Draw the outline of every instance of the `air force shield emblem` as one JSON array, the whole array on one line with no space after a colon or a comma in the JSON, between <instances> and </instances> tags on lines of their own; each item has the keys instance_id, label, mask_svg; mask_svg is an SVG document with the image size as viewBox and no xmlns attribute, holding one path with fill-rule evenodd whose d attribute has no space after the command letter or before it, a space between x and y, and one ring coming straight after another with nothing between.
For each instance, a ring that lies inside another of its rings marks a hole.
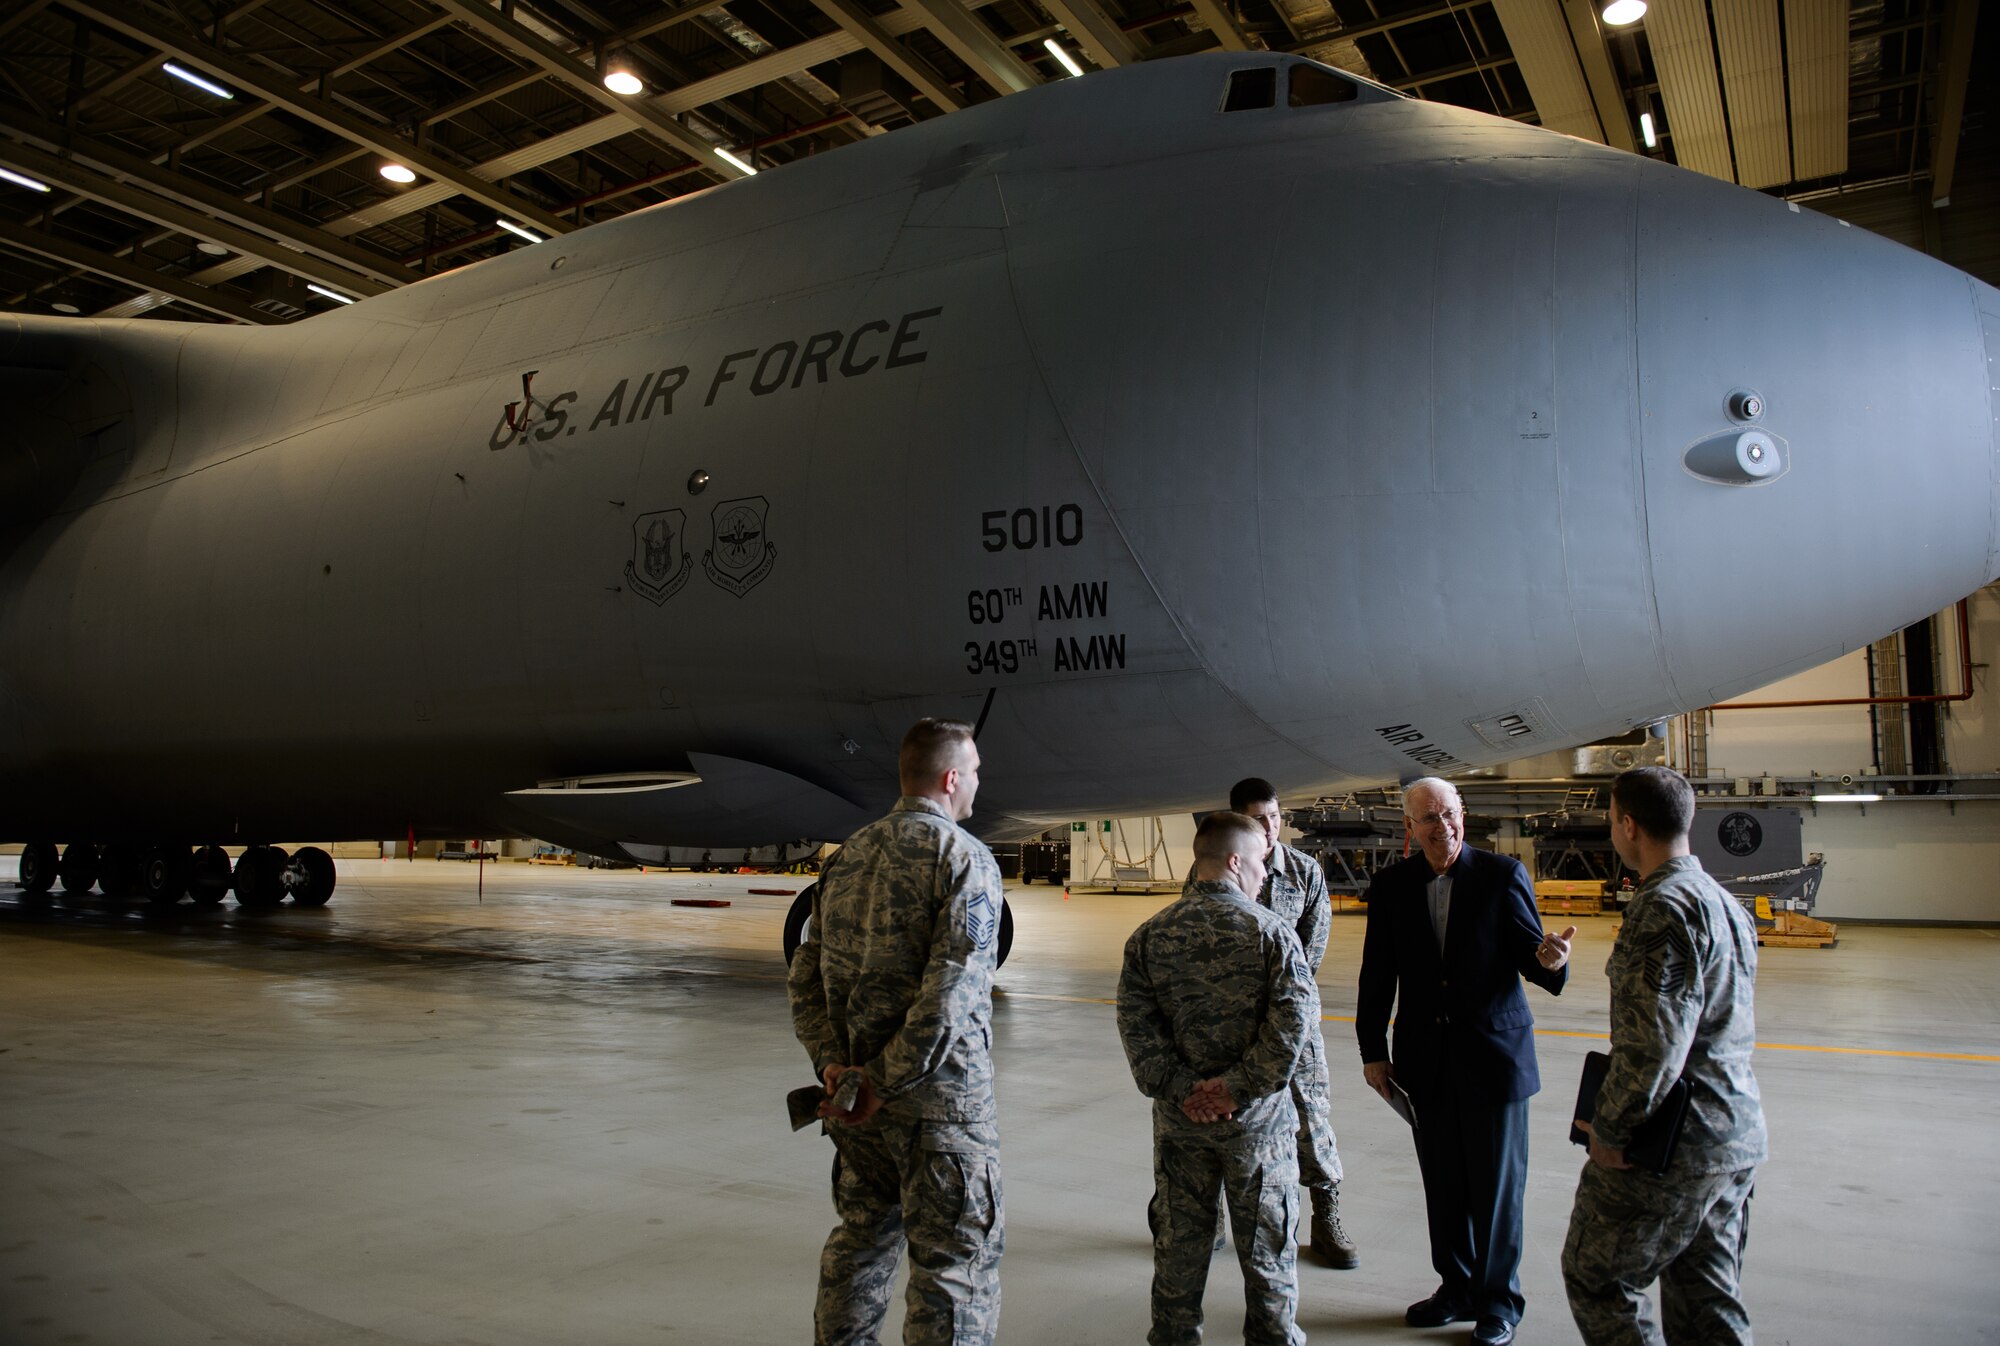
<instances>
[{"instance_id":1,"label":"air force shield emblem","mask_svg":"<svg viewBox=\"0 0 2000 1346\"><path fill-rule=\"evenodd\" d=\"M768 501L760 496L718 502L712 512L712 543L704 555L703 568L710 581L740 598L764 579L775 565L775 549L768 536Z\"/></svg>"},{"instance_id":2,"label":"air force shield emblem","mask_svg":"<svg viewBox=\"0 0 2000 1346\"><path fill-rule=\"evenodd\" d=\"M685 514L676 509L642 514L633 521L633 552L623 571L632 589L656 605L661 605L684 586L692 572L692 555L683 549L685 541Z\"/></svg>"}]
</instances>

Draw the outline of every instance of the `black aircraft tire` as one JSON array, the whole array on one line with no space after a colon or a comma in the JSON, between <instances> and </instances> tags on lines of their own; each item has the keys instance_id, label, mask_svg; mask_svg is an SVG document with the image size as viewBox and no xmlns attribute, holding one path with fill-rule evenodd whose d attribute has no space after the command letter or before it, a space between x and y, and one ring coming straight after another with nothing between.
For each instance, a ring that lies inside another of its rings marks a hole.
<instances>
[{"instance_id":1,"label":"black aircraft tire","mask_svg":"<svg viewBox=\"0 0 2000 1346\"><path fill-rule=\"evenodd\" d=\"M137 895L142 852L134 847L122 844L110 844L101 848L99 858L98 888L106 898L119 902L128 901Z\"/></svg>"},{"instance_id":2,"label":"black aircraft tire","mask_svg":"<svg viewBox=\"0 0 2000 1346\"><path fill-rule=\"evenodd\" d=\"M64 848L59 864L59 873L66 898L81 899L95 885L98 875L98 849L94 844L74 842Z\"/></svg>"},{"instance_id":3,"label":"black aircraft tire","mask_svg":"<svg viewBox=\"0 0 2000 1346\"><path fill-rule=\"evenodd\" d=\"M136 873L136 894L156 908L167 909L177 905L187 893L192 866L189 854L185 848L159 847L150 849L141 855Z\"/></svg>"},{"instance_id":4,"label":"black aircraft tire","mask_svg":"<svg viewBox=\"0 0 2000 1346\"><path fill-rule=\"evenodd\" d=\"M58 850L50 843L38 842L25 845L19 864L19 886L30 895L39 896L46 894L56 881L60 860Z\"/></svg>"},{"instance_id":5,"label":"black aircraft tire","mask_svg":"<svg viewBox=\"0 0 2000 1346\"><path fill-rule=\"evenodd\" d=\"M785 918L782 938L785 961L789 965L804 938L810 922L812 902L819 886L816 880L798 893Z\"/></svg>"},{"instance_id":6,"label":"black aircraft tire","mask_svg":"<svg viewBox=\"0 0 2000 1346\"><path fill-rule=\"evenodd\" d=\"M206 846L197 850L192 857L189 892L196 906L204 908L212 908L221 904L230 891L232 883L231 863L225 850L218 846Z\"/></svg>"},{"instance_id":7,"label":"black aircraft tire","mask_svg":"<svg viewBox=\"0 0 2000 1346\"><path fill-rule=\"evenodd\" d=\"M268 910L281 904L286 894L281 877L288 858L280 848L269 846L254 846L245 850L237 861L234 876L234 886L239 907L252 910Z\"/></svg>"},{"instance_id":8,"label":"black aircraft tire","mask_svg":"<svg viewBox=\"0 0 2000 1346\"><path fill-rule=\"evenodd\" d=\"M812 900L819 886L817 882L800 891L789 910L784 924L783 941L785 960L789 965L804 938L810 921ZM1010 952L1015 933L1015 924L1011 906L1003 898L995 964L996 968L1005 964Z\"/></svg>"},{"instance_id":9,"label":"black aircraft tire","mask_svg":"<svg viewBox=\"0 0 2000 1346\"><path fill-rule=\"evenodd\" d=\"M284 884L295 905L299 907L316 908L325 906L333 894L338 879L332 857L322 847L303 847L293 855L284 872Z\"/></svg>"}]
</instances>

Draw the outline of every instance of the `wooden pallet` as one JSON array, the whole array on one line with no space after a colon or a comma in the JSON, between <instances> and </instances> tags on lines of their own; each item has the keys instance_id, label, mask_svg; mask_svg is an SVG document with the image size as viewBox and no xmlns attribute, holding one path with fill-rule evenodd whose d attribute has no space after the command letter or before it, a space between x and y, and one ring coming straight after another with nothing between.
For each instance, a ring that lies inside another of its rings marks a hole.
<instances>
[{"instance_id":1,"label":"wooden pallet","mask_svg":"<svg viewBox=\"0 0 2000 1346\"><path fill-rule=\"evenodd\" d=\"M1787 911L1774 913L1771 928L1759 932L1759 944L1775 947L1821 948L1833 946L1837 941L1837 925Z\"/></svg>"},{"instance_id":2,"label":"wooden pallet","mask_svg":"<svg viewBox=\"0 0 2000 1346\"><path fill-rule=\"evenodd\" d=\"M1594 915L1602 913L1604 885L1601 881L1541 880L1534 884L1538 912L1542 914L1583 915Z\"/></svg>"}]
</instances>

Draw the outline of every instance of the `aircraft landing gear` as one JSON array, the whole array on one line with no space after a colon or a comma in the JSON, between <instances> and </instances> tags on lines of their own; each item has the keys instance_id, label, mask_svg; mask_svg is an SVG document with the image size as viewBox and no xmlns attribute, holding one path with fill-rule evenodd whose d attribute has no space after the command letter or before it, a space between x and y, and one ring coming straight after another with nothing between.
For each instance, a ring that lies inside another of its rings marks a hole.
<instances>
[{"instance_id":1,"label":"aircraft landing gear","mask_svg":"<svg viewBox=\"0 0 2000 1346\"><path fill-rule=\"evenodd\" d=\"M45 896L56 881L59 864L59 853L54 845L44 842L35 842L25 846L19 864L19 885L29 896L40 897Z\"/></svg>"},{"instance_id":2,"label":"aircraft landing gear","mask_svg":"<svg viewBox=\"0 0 2000 1346\"><path fill-rule=\"evenodd\" d=\"M252 910L267 910L279 906L286 894L282 876L289 859L283 849L273 846L251 846L238 857L234 873L234 886L239 907Z\"/></svg>"},{"instance_id":3,"label":"aircraft landing gear","mask_svg":"<svg viewBox=\"0 0 2000 1346\"><path fill-rule=\"evenodd\" d=\"M81 900L97 881L99 863L97 846L91 843L73 842L64 848L59 862L58 871L67 900Z\"/></svg>"},{"instance_id":4,"label":"aircraft landing gear","mask_svg":"<svg viewBox=\"0 0 2000 1346\"><path fill-rule=\"evenodd\" d=\"M229 892L232 884L231 861L222 847L213 845L200 848L192 857L189 893L197 907L211 908L220 904Z\"/></svg>"},{"instance_id":5,"label":"aircraft landing gear","mask_svg":"<svg viewBox=\"0 0 2000 1346\"><path fill-rule=\"evenodd\" d=\"M337 880L333 860L323 848L307 846L295 853L282 870L282 885L297 907L317 908L326 905L333 893Z\"/></svg>"},{"instance_id":6,"label":"aircraft landing gear","mask_svg":"<svg viewBox=\"0 0 2000 1346\"><path fill-rule=\"evenodd\" d=\"M138 887L141 857L133 847L110 843L99 850L98 888L106 898L116 902L126 902L135 895Z\"/></svg>"},{"instance_id":7,"label":"aircraft landing gear","mask_svg":"<svg viewBox=\"0 0 2000 1346\"><path fill-rule=\"evenodd\" d=\"M799 946L807 937L810 925L812 901L819 887L817 880L798 893L785 919L782 937L785 960L790 964ZM995 963L996 968L1005 964L1014 938L1014 920L1010 906L1003 897Z\"/></svg>"},{"instance_id":8,"label":"aircraft landing gear","mask_svg":"<svg viewBox=\"0 0 2000 1346\"><path fill-rule=\"evenodd\" d=\"M164 910L175 907L188 892L192 868L191 856L185 847L154 847L143 855L137 871L136 893L155 909Z\"/></svg>"}]
</instances>

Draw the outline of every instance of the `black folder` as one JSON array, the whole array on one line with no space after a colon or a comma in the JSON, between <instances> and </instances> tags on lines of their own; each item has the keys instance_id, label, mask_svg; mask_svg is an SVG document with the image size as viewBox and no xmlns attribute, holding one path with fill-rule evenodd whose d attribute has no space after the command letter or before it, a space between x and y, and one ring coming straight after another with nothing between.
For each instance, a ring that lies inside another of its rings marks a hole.
<instances>
[{"instance_id":1,"label":"black folder","mask_svg":"<svg viewBox=\"0 0 2000 1346\"><path fill-rule=\"evenodd\" d=\"M1628 1163L1662 1176L1673 1159L1686 1121L1690 1093L1685 1080L1676 1080L1655 1112L1634 1130L1623 1154ZM1609 1067L1610 1057L1604 1052L1589 1052L1585 1059L1574 1114L1575 1121L1589 1122L1593 1119L1596 1099ZM1573 1124L1569 1136L1572 1143L1587 1146L1591 1138Z\"/></svg>"}]
</instances>

